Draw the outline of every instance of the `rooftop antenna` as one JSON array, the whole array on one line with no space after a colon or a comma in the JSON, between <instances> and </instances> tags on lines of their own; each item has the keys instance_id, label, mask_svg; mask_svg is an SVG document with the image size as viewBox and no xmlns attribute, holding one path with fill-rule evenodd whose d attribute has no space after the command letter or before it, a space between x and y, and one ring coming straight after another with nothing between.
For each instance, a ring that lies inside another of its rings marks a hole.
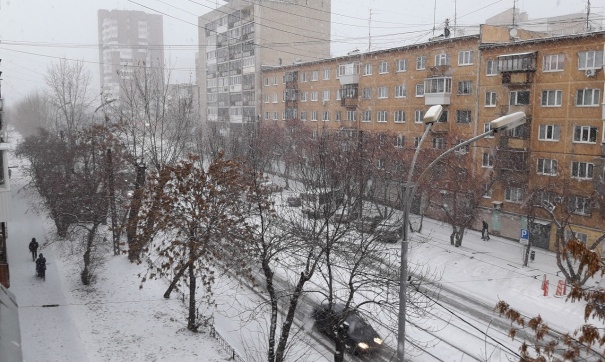
<instances>
[{"instance_id":1,"label":"rooftop antenna","mask_svg":"<svg viewBox=\"0 0 605 362\"><path fill-rule=\"evenodd\" d=\"M458 1L454 0L455 11L454 16L454 24L453 28L454 34L454 38L456 33L455 33L457 29L457 2Z\"/></svg>"},{"instance_id":2,"label":"rooftop antenna","mask_svg":"<svg viewBox=\"0 0 605 362\"><path fill-rule=\"evenodd\" d=\"M517 0L513 0L513 4L512 21L512 26L515 27L516 23L515 25L516 19L515 20L516 15L516 4Z\"/></svg>"},{"instance_id":3,"label":"rooftop antenna","mask_svg":"<svg viewBox=\"0 0 605 362\"><path fill-rule=\"evenodd\" d=\"M368 30L368 52L371 51L371 22L372 14L372 10L370 7L369 12Z\"/></svg>"},{"instance_id":4,"label":"rooftop antenna","mask_svg":"<svg viewBox=\"0 0 605 362\"><path fill-rule=\"evenodd\" d=\"M587 0L586 20L586 30L587 32L591 30L590 23L589 24L590 8L590 0Z\"/></svg>"},{"instance_id":5,"label":"rooftop antenna","mask_svg":"<svg viewBox=\"0 0 605 362\"><path fill-rule=\"evenodd\" d=\"M435 0L434 3L434 14L433 25L432 34L434 37L435 33L436 19L436 3L437 1Z\"/></svg>"}]
</instances>

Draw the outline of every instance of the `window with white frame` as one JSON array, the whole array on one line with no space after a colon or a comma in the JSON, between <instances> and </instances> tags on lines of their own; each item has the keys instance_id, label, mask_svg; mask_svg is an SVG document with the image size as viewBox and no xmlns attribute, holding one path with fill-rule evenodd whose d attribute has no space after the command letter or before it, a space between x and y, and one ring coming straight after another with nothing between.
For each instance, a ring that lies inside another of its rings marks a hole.
<instances>
[{"instance_id":1,"label":"window with white frame","mask_svg":"<svg viewBox=\"0 0 605 362\"><path fill-rule=\"evenodd\" d=\"M537 163L537 174L551 176L556 176L558 173L558 161L554 159L548 159L538 158Z\"/></svg>"},{"instance_id":2,"label":"window with white frame","mask_svg":"<svg viewBox=\"0 0 605 362\"><path fill-rule=\"evenodd\" d=\"M558 125L540 125L539 128L539 140L544 141L559 141L560 137L560 126Z\"/></svg>"},{"instance_id":3,"label":"window with white frame","mask_svg":"<svg viewBox=\"0 0 605 362\"><path fill-rule=\"evenodd\" d=\"M459 54L458 64L459 66L472 65L473 63L473 57L474 53L473 50L469 50L465 51L460 51Z\"/></svg>"},{"instance_id":4,"label":"window with white frame","mask_svg":"<svg viewBox=\"0 0 605 362\"><path fill-rule=\"evenodd\" d=\"M378 98L388 98L388 87L386 86L382 86L378 88Z\"/></svg>"},{"instance_id":5,"label":"window with white frame","mask_svg":"<svg viewBox=\"0 0 605 362\"><path fill-rule=\"evenodd\" d=\"M301 81L303 82L307 82L307 73L305 72L304 71L301 75Z\"/></svg>"},{"instance_id":6,"label":"window with white frame","mask_svg":"<svg viewBox=\"0 0 605 362\"><path fill-rule=\"evenodd\" d=\"M603 65L603 53L602 49L597 51L587 51L578 53L578 70L595 69L601 68Z\"/></svg>"},{"instance_id":7,"label":"window with white frame","mask_svg":"<svg viewBox=\"0 0 605 362\"><path fill-rule=\"evenodd\" d=\"M362 112L362 122L370 122L371 120L371 111L367 110Z\"/></svg>"},{"instance_id":8,"label":"window with white frame","mask_svg":"<svg viewBox=\"0 0 605 362\"><path fill-rule=\"evenodd\" d=\"M424 95L424 83L420 83L422 84L416 84L416 97L423 97Z\"/></svg>"},{"instance_id":9,"label":"window with white frame","mask_svg":"<svg viewBox=\"0 0 605 362\"><path fill-rule=\"evenodd\" d=\"M270 118L270 112L265 112L265 120L269 120Z\"/></svg>"},{"instance_id":10,"label":"window with white frame","mask_svg":"<svg viewBox=\"0 0 605 362\"><path fill-rule=\"evenodd\" d=\"M283 111L282 114L282 120L286 120L286 111Z\"/></svg>"},{"instance_id":11,"label":"window with white frame","mask_svg":"<svg viewBox=\"0 0 605 362\"><path fill-rule=\"evenodd\" d=\"M576 102L576 106L585 106L589 107L592 106L599 106L600 94L600 89L578 89L577 92Z\"/></svg>"},{"instance_id":12,"label":"window with white frame","mask_svg":"<svg viewBox=\"0 0 605 362\"><path fill-rule=\"evenodd\" d=\"M445 143L444 138L438 137L436 137L432 139L432 148L435 149L444 149L445 145Z\"/></svg>"},{"instance_id":13,"label":"window with white frame","mask_svg":"<svg viewBox=\"0 0 605 362\"><path fill-rule=\"evenodd\" d=\"M337 89L336 92L336 100L341 100L341 96L342 92L341 89Z\"/></svg>"},{"instance_id":14,"label":"window with white frame","mask_svg":"<svg viewBox=\"0 0 605 362\"><path fill-rule=\"evenodd\" d=\"M311 138L313 139L317 139L318 137L318 131L315 129L312 130ZM305 156L305 161L304 161L306 165L307 159Z\"/></svg>"},{"instance_id":15,"label":"window with white frame","mask_svg":"<svg viewBox=\"0 0 605 362\"><path fill-rule=\"evenodd\" d=\"M423 121L424 115L424 111L422 110L415 110L414 118L414 122L417 123L422 123Z\"/></svg>"},{"instance_id":16,"label":"window with white frame","mask_svg":"<svg viewBox=\"0 0 605 362\"><path fill-rule=\"evenodd\" d=\"M381 123L387 122L388 112L383 110L379 111L377 111L377 122L383 122Z\"/></svg>"},{"instance_id":17,"label":"window with white frame","mask_svg":"<svg viewBox=\"0 0 605 362\"><path fill-rule=\"evenodd\" d=\"M560 107L562 103L562 91L560 90L543 90L542 92L541 105L544 107Z\"/></svg>"},{"instance_id":18,"label":"window with white frame","mask_svg":"<svg viewBox=\"0 0 605 362\"><path fill-rule=\"evenodd\" d=\"M379 65L379 74L385 74L389 72L388 67L388 62L386 61L382 61Z\"/></svg>"},{"instance_id":19,"label":"window with white frame","mask_svg":"<svg viewBox=\"0 0 605 362\"><path fill-rule=\"evenodd\" d=\"M456 122L459 123L471 123L471 110L457 110L456 113Z\"/></svg>"},{"instance_id":20,"label":"window with white frame","mask_svg":"<svg viewBox=\"0 0 605 362\"><path fill-rule=\"evenodd\" d=\"M322 100L324 101L328 101L330 98L330 92L329 90L325 90L323 91Z\"/></svg>"},{"instance_id":21,"label":"window with white frame","mask_svg":"<svg viewBox=\"0 0 605 362\"><path fill-rule=\"evenodd\" d=\"M565 54L552 54L550 55L545 55L543 58L543 72L549 72L564 71L564 64Z\"/></svg>"},{"instance_id":22,"label":"window with white frame","mask_svg":"<svg viewBox=\"0 0 605 362\"><path fill-rule=\"evenodd\" d=\"M444 54L439 54L435 55L435 66L445 66L450 64L449 55L450 54L442 53Z\"/></svg>"},{"instance_id":23,"label":"window with white frame","mask_svg":"<svg viewBox=\"0 0 605 362\"><path fill-rule=\"evenodd\" d=\"M464 80L466 81L459 81L458 84L458 94L461 95L468 95L472 94L472 81L468 80Z\"/></svg>"},{"instance_id":24,"label":"window with white frame","mask_svg":"<svg viewBox=\"0 0 605 362\"><path fill-rule=\"evenodd\" d=\"M312 91L311 94L311 101L318 101L318 91Z\"/></svg>"},{"instance_id":25,"label":"window with white frame","mask_svg":"<svg viewBox=\"0 0 605 362\"><path fill-rule=\"evenodd\" d=\"M483 197L486 198L491 198L493 193L493 191L491 183L485 183L484 186L484 192Z\"/></svg>"},{"instance_id":26,"label":"window with white frame","mask_svg":"<svg viewBox=\"0 0 605 362\"><path fill-rule=\"evenodd\" d=\"M437 121L439 123L447 123L449 119L449 111L447 110L443 110L440 117Z\"/></svg>"},{"instance_id":27,"label":"window with white frame","mask_svg":"<svg viewBox=\"0 0 605 362\"><path fill-rule=\"evenodd\" d=\"M487 60L486 63L486 75L489 76L494 76L498 74L497 65L498 64L497 61L493 60Z\"/></svg>"},{"instance_id":28,"label":"window with white frame","mask_svg":"<svg viewBox=\"0 0 605 362\"><path fill-rule=\"evenodd\" d=\"M510 202L521 203L523 199L523 189L519 187L507 186L505 189L505 200Z\"/></svg>"},{"instance_id":29,"label":"window with white frame","mask_svg":"<svg viewBox=\"0 0 605 362\"><path fill-rule=\"evenodd\" d=\"M279 77L275 76L273 78L273 85L277 85L278 83L278 78Z\"/></svg>"},{"instance_id":30,"label":"window with white frame","mask_svg":"<svg viewBox=\"0 0 605 362\"><path fill-rule=\"evenodd\" d=\"M484 152L482 158L482 167L487 168L492 168L494 163L494 156L493 154L488 152Z\"/></svg>"},{"instance_id":31,"label":"window with white frame","mask_svg":"<svg viewBox=\"0 0 605 362\"><path fill-rule=\"evenodd\" d=\"M346 114L346 120L349 121L356 121L357 119L357 112L355 111L347 111Z\"/></svg>"},{"instance_id":32,"label":"window with white frame","mask_svg":"<svg viewBox=\"0 0 605 362\"><path fill-rule=\"evenodd\" d=\"M588 180L593 178L594 165L593 163L583 162L572 162L572 170L571 174L573 178Z\"/></svg>"},{"instance_id":33,"label":"window with white frame","mask_svg":"<svg viewBox=\"0 0 605 362\"><path fill-rule=\"evenodd\" d=\"M398 110L393 112L394 118L394 123L404 123L405 121L405 111L401 110Z\"/></svg>"},{"instance_id":34,"label":"window with white frame","mask_svg":"<svg viewBox=\"0 0 605 362\"><path fill-rule=\"evenodd\" d=\"M307 111L302 111L301 110L300 115L301 120L305 121L306 119L307 121Z\"/></svg>"},{"instance_id":35,"label":"window with white frame","mask_svg":"<svg viewBox=\"0 0 605 362\"><path fill-rule=\"evenodd\" d=\"M264 86L269 86L270 82L269 77L265 77L267 78L264 78Z\"/></svg>"},{"instance_id":36,"label":"window with white frame","mask_svg":"<svg viewBox=\"0 0 605 362\"><path fill-rule=\"evenodd\" d=\"M316 111L311 111L311 121L317 121L318 119L318 112Z\"/></svg>"},{"instance_id":37,"label":"window with white frame","mask_svg":"<svg viewBox=\"0 0 605 362\"><path fill-rule=\"evenodd\" d=\"M395 135L393 138L393 146L397 148L403 148L405 143L405 139L403 135Z\"/></svg>"},{"instance_id":38,"label":"window with white frame","mask_svg":"<svg viewBox=\"0 0 605 362\"><path fill-rule=\"evenodd\" d=\"M379 169L383 169L384 167L384 159L378 159L376 165L377 168Z\"/></svg>"},{"instance_id":39,"label":"window with white frame","mask_svg":"<svg viewBox=\"0 0 605 362\"><path fill-rule=\"evenodd\" d=\"M338 121L342 121L342 111L336 111L335 114L335 120Z\"/></svg>"},{"instance_id":40,"label":"window with white frame","mask_svg":"<svg viewBox=\"0 0 605 362\"><path fill-rule=\"evenodd\" d=\"M422 137L416 136L415 135L413 145L414 149L417 149L419 147L421 138Z\"/></svg>"},{"instance_id":41,"label":"window with white frame","mask_svg":"<svg viewBox=\"0 0 605 362\"><path fill-rule=\"evenodd\" d=\"M530 99L530 92L528 91L510 91L509 105L529 105Z\"/></svg>"},{"instance_id":42,"label":"window with white frame","mask_svg":"<svg viewBox=\"0 0 605 362\"><path fill-rule=\"evenodd\" d=\"M363 74L364 76L368 75L372 75L373 68L372 64L364 64L364 69Z\"/></svg>"},{"instance_id":43,"label":"window with white frame","mask_svg":"<svg viewBox=\"0 0 605 362\"><path fill-rule=\"evenodd\" d=\"M398 98L403 98L407 96L407 93L405 85L399 85L395 86L395 97Z\"/></svg>"},{"instance_id":44,"label":"window with white frame","mask_svg":"<svg viewBox=\"0 0 605 362\"><path fill-rule=\"evenodd\" d=\"M279 94L275 93L273 95L273 103L278 103L278 95Z\"/></svg>"},{"instance_id":45,"label":"window with white frame","mask_svg":"<svg viewBox=\"0 0 605 362\"><path fill-rule=\"evenodd\" d=\"M457 149L455 152L459 154L465 154L469 152L470 152L470 145L468 144L465 145ZM465 142L465 140L457 140L456 143L456 145L458 145Z\"/></svg>"},{"instance_id":46,"label":"window with white frame","mask_svg":"<svg viewBox=\"0 0 605 362\"><path fill-rule=\"evenodd\" d=\"M569 207L571 212L575 214L580 215L591 216L591 202L590 198L586 197L574 195L570 197Z\"/></svg>"},{"instance_id":47,"label":"window with white frame","mask_svg":"<svg viewBox=\"0 0 605 362\"><path fill-rule=\"evenodd\" d=\"M597 135L597 127L587 126L574 126L573 142L580 143L596 143Z\"/></svg>"},{"instance_id":48,"label":"window with white frame","mask_svg":"<svg viewBox=\"0 0 605 362\"><path fill-rule=\"evenodd\" d=\"M320 71L316 70L314 71L312 71L311 76L311 81L318 81L318 72Z\"/></svg>"},{"instance_id":49,"label":"window with white frame","mask_svg":"<svg viewBox=\"0 0 605 362\"><path fill-rule=\"evenodd\" d=\"M426 56L418 56L416 60L416 70L424 70L426 67Z\"/></svg>"},{"instance_id":50,"label":"window with white frame","mask_svg":"<svg viewBox=\"0 0 605 362\"><path fill-rule=\"evenodd\" d=\"M306 102L308 97L308 92L302 92L301 91L300 96L302 102Z\"/></svg>"},{"instance_id":51,"label":"window with white frame","mask_svg":"<svg viewBox=\"0 0 605 362\"><path fill-rule=\"evenodd\" d=\"M405 59L400 59L396 60L396 71L399 72L403 72L407 70L407 60Z\"/></svg>"},{"instance_id":52,"label":"window with white frame","mask_svg":"<svg viewBox=\"0 0 605 362\"><path fill-rule=\"evenodd\" d=\"M497 104L497 93L492 91L487 91L485 94L485 107L495 107Z\"/></svg>"},{"instance_id":53,"label":"window with white frame","mask_svg":"<svg viewBox=\"0 0 605 362\"><path fill-rule=\"evenodd\" d=\"M372 93L372 89L368 87L366 88L362 88L362 99L371 99Z\"/></svg>"},{"instance_id":54,"label":"window with white frame","mask_svg":"<svg viewBox=\"0 0 605 362\"><path fill-rule=\"evenodd\" d=\"M264 97L264 103L270 103L270 96L267 94L265 94Z\"/></svg>"},{"instance_id":55,"label":"window with white frame","mask_svg":"<svg viewBox=\"0 0 605 362\"><path fill-rule=\"evenodd\" d=\"M323 80L329 80L330 78L330 73L331 73L330 69L324 69L323 72Z\"/></svg>"},{"instance_id":56,"label":"window with white frame","mask_svg":"<svg viewBox=\"0 0 605 362\"><path fill-rule=\"evenodd\" d=\"M491 129L491 123L489 122L485 123L484 124L484 133L489 132ZM493 132L490 136L486 136L485 138L492 138L494 137Z\"/></svg>"},{"instance_id":57,"label":"window with white frame","mask_svg":"<svg viewBox=\"0 0 605 362\"><path fill-rule=\"evenodd\" d=\"M329 121L330 117L330 112L328 111L323 111L322 120L325 121Z\"/></svg>"},{"instance_id":58,"label":"window with white frame","mask_svg":"<svg viewBox=\"0 0 605 362\"><path fill-rule=\"evenodd\" d=\"M434 77L425 79L424 84L424 92L428 94L432 94L451 93L452 81L451 77Z\"/></svg>"},{"instance_id":59,"label":"window with white frame","mask_svg":"<svg viewBox=\"0 0 605 362\"><path fill-rule=\"evenodd\" d=\"M278 113L279 112L275 111L273 113L273 120L277 121L278 119Z\"/></svg>"},{"instance_id":60,"label":"window with white frame","mask_svg":"<svg viewBox=\"0 0 605 362\"><path fill-rule=\"evenodd\" d=\"M565 232L565 241L576 240L581 242L585 244L587 243L588 236L584 233L573 231L566 229Z\"/></svg>"}]
</instances>

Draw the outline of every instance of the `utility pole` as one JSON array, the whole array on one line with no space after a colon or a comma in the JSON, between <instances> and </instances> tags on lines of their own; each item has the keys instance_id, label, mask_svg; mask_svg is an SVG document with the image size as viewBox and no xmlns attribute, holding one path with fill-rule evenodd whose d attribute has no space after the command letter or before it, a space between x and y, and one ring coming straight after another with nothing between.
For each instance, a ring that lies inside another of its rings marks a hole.
<instances>
[{"instance_id":1,"label":"utility pole","mask_svg":"<svg viewBox=\"0 0 605 362\"><path fill-rule=\"evenodd\" d=\"M587 32L591 30L590 27L589 19L590 15L590 0L587 0L587 4L586 19L586 30Z\"/></svg>"},{"instance_id":2,"label":"utility pole","mask_svg":"<svg viewBox=\"0 0 605 362\"><path fill-rule=\"evenodd\" d=\"M517 0L513 0L513 5L512 20L512 24L513 28L515 27L516 23L516 4Z\"/></svg>"},{"instance_id":3,"label":"utility pole","mask_svg":"<svg viewBox=\"0 0 605 362\"><path fill-rule=\"evenodd\" d=\"M372 14L372 10L370 7L369 11L369 15L368 30L368 52L372 51L371 50L371 24Z\"/></svg>"}]
</instances>

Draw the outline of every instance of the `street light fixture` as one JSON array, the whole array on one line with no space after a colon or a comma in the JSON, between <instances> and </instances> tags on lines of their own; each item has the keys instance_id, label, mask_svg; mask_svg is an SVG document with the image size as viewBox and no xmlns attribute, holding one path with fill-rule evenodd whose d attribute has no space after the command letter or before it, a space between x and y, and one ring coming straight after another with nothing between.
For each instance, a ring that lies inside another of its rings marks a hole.
<instances>
[{"instance_id":1,"label":"street light fixture","mask_svg":"<svg viewBox=\"0 0 605 362\"><path fill-rule=\"evenodd\" d=\"M405 321L407 298L407 281L408 283L407 263L409 219L410 207L418 185L430 169L447 155L458 150L467 145L476 141L492 135L495 133L516 127L526 122L526 116L524 112L517 112L500 117L490 122L490 130L484 133L474 137L451 148L440 155L429 164L419 176L413 184L412 178L417 158L423 142L430 131L431 127L441 116L443 109L442 105L434 105L425 114L423 121L426 125L425 130L416 148L408 173L404 197L403 229L401 243L401 259L399 300L398 331L397 358L397 362L404 362L405 350Z\"/></svg>"}]
</instances>

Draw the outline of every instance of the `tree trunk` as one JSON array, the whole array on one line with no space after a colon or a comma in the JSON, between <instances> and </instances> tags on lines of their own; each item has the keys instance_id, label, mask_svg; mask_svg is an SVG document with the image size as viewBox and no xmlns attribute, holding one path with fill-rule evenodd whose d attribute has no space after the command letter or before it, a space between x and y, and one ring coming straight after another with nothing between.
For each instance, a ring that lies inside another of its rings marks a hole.
<instances>
[{"instance_id":1,"label":"tree trunk","mask_svg":"<svg viewBox=\"0 0 605 362\"><path fill-rule=\"evenodd\" d=\"M334 358L334 362L344 362L345 348L345 346L343 342L339 340L340 336L336 333L337 339L336 337L335 349Z\"/></svg>"},{"instance_id":2,"label":"tree trunk","mask_svg":"<svg viewBox=\"0 0 605 362\"><path fill-rule=\"evenodd\" d=\"M92 227L89 231L87 237L86 250L83 256L84 265L83 269L81 273L81 280L84 285L90 285L92 275L90 271L91 254L95 236L98 225L95 221Z\"/></svg>"},{"instance_id":3,"label":"tree trunk","mask_svg":"<svg viewBox=\"0 0 605 362\"><path fill-rule=\"evenodd\" d=\"M301 272L300 278L292 294L289 305L287 314L285 320L283 324L279 342L276 353L275 362L283 362L285 357L286 348L290 330L293 323L298 302L303 290L305 283L309 280L312 273L306 275Z\"/></svg>"},{"instance_id":4,"label":"tree trunk","mask_svg":"<svg viewBox=\"0 0 605 362\"><path fill-rule=\"evenodd\" d=\"M196 289L196 280L193 263L190 263L188 268L189 272L189 310L188 325L187 327L190 331L197 332L197 327L198 329L196 318L196 301L195 297Z\"/></svg>"},{"instance_id":5,"label":"tree trunk","mask_svg":"<svg viewBox=\"0 0 605 362\"><path fill-rule=\"evenodd\" d=\"M450 241L451 245L455 245L455 241L456 229L454 225L451 235L450 233Z\"/></svg>"},{"instance_id":6,"label":"tree trunk","mask_svg":"<svg viewBox=\"0 0 605 362\"><path fill-rule=\"evenodd\" d=\"M463 228L465 227L459 227L457 228L456 239L456 247L460 247L461 245L465 229Z\"/></svg>"},{"instance_id":7,"label":"tree trunk","mask_svg":"<svg viewBox=\"0 0 605 362\"><path fill-rule=\"evenodd\" d=\"M189 262L180 269L174 277L171 283L167 289L163 296L164 298L169 299L171 293L176 286L177 283L189 266Z\"/></svg>"},{"instance_id":8,"label":"tree trunk","mask_svg":"<svg viewBox=\"0 0 605 362\"><path fill-rule=\"evenodd\" d=\"M266 286L269 297L271 308L271 315L269 331L268 347L267 360L270 362L278 361L275 356L275 339L277 322L278 314L278 302L273 283L273 273L267 261L263 261L262 266L266 281Z\"/></svg>"}]
</instances>

